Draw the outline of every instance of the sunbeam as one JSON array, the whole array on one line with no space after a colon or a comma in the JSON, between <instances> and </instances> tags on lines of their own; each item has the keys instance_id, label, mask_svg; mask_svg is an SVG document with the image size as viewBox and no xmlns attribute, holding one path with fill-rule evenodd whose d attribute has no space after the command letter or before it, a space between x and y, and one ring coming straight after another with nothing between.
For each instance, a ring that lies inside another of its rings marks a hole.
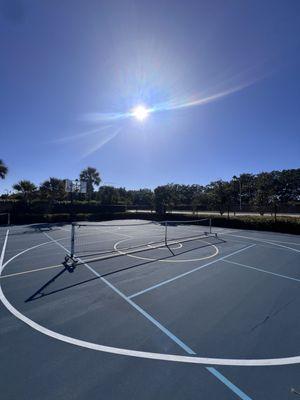
<instances>
[{"instance_id":1,"label":"sunbeam","mask_svg":"<svg viewBox=\"0 0 300 400\"><path fill-rule=\"evenodd\" d=\"M97 123L102 122L122 120L130 118L134 118L140 121L146 119L149 114L154 113L181 109L203 105L212 102L216 101L243 90L247 88L262 79L262 77L258 78L254 78L248 82L236 85L228 89L219 91L205 96L196 95L183 99L174 98L167 101L155 104L151 107L137 106L128 112L108 113L91 113L85 114L83 118L85 121ZM239 74L226 80L225 82L230 81L243 73L239 73ZM224 81L217 86L224 86ZM205 91L209 93L209 90Z\"/></svg>"},{"instance_id":2,"label":"sunbeam","mask_svg":"<svg viewBox=\"0 0 300 400\"><path fill-rule=\"evenodd\" d=\"M96 145L92 147L87 151L83 154L81 158L84 158L90 155L101 148L103 146L109 142L113 139L119 134L122 129L122 127L119 127L110 134L107 136L98 141Z\"/></svg>"},{"instance_id":3,"label":"sunbeam","mask_svg":"<svg viewBox=\"0 0 300 400\"><path fill-rule=\"evenodd\" d=\"M52 141L50 142L55 143L64 143L74 141L100 132L109 128L113 126L114 125L104 125L106 126L99 127L95 129L84 132L78 134L67 136L60 138L55 139Z\"/></svg>"}]
</instances>

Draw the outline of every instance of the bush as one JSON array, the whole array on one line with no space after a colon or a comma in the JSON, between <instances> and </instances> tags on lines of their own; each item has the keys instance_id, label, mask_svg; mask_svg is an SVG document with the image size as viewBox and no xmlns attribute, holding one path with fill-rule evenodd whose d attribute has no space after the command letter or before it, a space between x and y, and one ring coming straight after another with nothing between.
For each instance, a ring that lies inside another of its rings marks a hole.
<instances>
[{"instance_id":1,"label":"bush","mask_svg":"<svg viewBox=\"0 0 300 400\"><path fill-rule=\"evenodd\" d=\"M296 234L300 234L300 217L277 217L276 221L271 217L247 216L239 216L227 218L227 216L212 216L208 214L206 215L201 215L201 219L212 217L212 226L215 227L234 228L239 229L254 230L278 232ZM173 214L169 214L166 216L160 216L156 214L147 213L135 213L126 217L131 218L153 220L162 221L166 219L171 220L192 220L199 219L189 215Z\"/></svg>"},{"instance_id":2,"label":"bush","mask_svg":"<svg viewBox=\"0 0 300 400\"><path fill-rule=\"evenodd\" d=\"M101 221L117 219L123 219L128 216L124 213L87 213L69 214L71 213L41 214L24 213L22 214L11 214L11 224L21 224L44 223L55 223L59 222L66 223L70 223L74 221Z\"/></svg>"},{"instance_id":3,"label":"bush","mask_svg":"<svg viewBox=\"0 0 300 400\"><path fill-rule=\"evenodd\" d=\"M230 228L244 229L253 230L268 231L285 233L300 234L300 218L288 217L277 217L277 221L270 217L246 216L241 216L239 217L231 217L230 219L218 217L214 217L212 218L214 226Z\"/></svg>"},{"instance_id":4,"label":"bush","mask_svg":"<svg viewBox=\"0 0 300 400\"><path fill-rule=\"evenodd\" d=\"M0 212L10 212L15 215L22 214L69 214L80 214L78 213L87 214L105 213L126 212L126 205L103 205L96 201L86 202L88 201L74 201L73 204L69 201L51 202L47 200L34 200L28 203L20 200L16 201L9 201L0 203Z\"/></svg>"},{"instance_id":5,"label":"bush","mask_svg":"<svg viewBox=\"0 0 300 400\"><path fill-rule=\"evenodd\" d=\"M75 214L67 213L53 213L49 214L45 213L33 213L11 214L11 224L51 223L64 222L69 223L73 221L101 221L119 219L141 219L161 221L166 219L175 221L184 219L193 221L196 218L192 216L183 216L179 214L168 214L167 217L151 213L136 213L114 212L101 212L97 213L79 213ZM229 219L225 216L212 216L212 225L216 227L235 228L240 229L255 230L279 232L283 233L300 234L300 218L290 217L277 217L276 221L270 217L248 216L240 216L232 217ZM207 218L211 216L208 214L206 215L201 215L201 218Z\"/></svg>"}]
</instances>

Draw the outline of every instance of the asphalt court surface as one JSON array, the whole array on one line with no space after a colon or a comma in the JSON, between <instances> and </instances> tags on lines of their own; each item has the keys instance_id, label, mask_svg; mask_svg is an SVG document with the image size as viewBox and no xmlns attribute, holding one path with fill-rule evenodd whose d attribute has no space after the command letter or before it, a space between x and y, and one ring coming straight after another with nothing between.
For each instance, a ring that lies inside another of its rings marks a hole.
<instances>
[{"instance_id":1,"label":"asphalt court surface","mask_svg":"<svg viewBox=\"0 0 300 400\"><path fill-rule=\"evenodd\" d=\"M164 227L156 224L146 224L143 220L111 221L112 226L79 228L76 232L75 253L77 248L81 255L81 261L72 273L62 264L71 244L71 227L67 224L16 226L0 227L1 273L1 312L0 316L1 362L0 371L1 399L83 399L90 398L123 399L287 399L296 397L290 392L291 386L300 389L300 317L300 237L295 235L214 228L218 236L201 236L196 240L184 241L183 238L198 228L173 226L169 233L179 240L166 246L160 246L164 239ZM131 246L137 246L137 251L126 254ZM103 259L82 262L98 256Z\"/></svg>"}]
</instances>

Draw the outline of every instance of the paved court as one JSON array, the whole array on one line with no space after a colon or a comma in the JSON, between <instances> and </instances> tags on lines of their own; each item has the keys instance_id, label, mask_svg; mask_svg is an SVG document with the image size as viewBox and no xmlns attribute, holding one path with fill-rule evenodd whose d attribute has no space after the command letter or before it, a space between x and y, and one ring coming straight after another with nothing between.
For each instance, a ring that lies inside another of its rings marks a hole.
<instances>
[{"instance_id":1,"label":"paved court","mask_svg":"<svg viewBox=\"0 0 300 400\"><path fill-rule=\"evenodd\" d=\"M166 247L164 242L165 228L162 224L153 224L140 220L122 220L76 228L74 245L77 263L74 269L64 262L71 249L71 226L61 224L0 227L1 273L0 286L1 399L141 399L263 399L290 399L298 397L290 392L292 387L300 390L300 237L286 234L213 228L213 234L200 235L189 241L189 235L197 232L198 226L171 226L168 233L171 239Z\"/></svg>"}]
</instances>

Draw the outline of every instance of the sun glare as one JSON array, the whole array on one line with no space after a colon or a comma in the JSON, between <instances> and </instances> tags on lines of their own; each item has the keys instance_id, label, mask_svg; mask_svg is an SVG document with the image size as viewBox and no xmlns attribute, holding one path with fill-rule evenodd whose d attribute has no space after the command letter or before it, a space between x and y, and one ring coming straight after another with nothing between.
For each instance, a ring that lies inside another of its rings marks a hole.
<instances>
[{"instance_id":1,"label":"sun glare","mask_svg":"<svg viewBox=\"0 0 300 400\"><path fill-rule=\"evenodd\" d=\"M146 108L146 107L142 105L138 105L132 110L132 114L137 120L142 121L146 119L148 117L150 110Z\"/></svg>"}]
</instances>

